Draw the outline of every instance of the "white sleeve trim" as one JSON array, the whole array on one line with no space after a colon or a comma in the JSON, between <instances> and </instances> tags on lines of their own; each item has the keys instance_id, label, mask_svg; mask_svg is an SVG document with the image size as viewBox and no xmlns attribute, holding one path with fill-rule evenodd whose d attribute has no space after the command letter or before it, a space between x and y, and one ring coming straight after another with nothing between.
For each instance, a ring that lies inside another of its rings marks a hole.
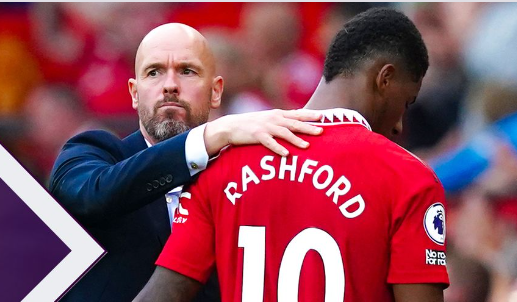
<instances>
[{"instance_id":1,"label":"white sleeve trim","mask_svg":"<svg viewBox=\"0 0 517 302\"><path fill-rule=\"evenodd\" d=\"M204 140L204 131L207 123L204 124L192 129L189 133L186 139L185 146L185 154L186 162L190 172L190 175L193 176L206 168L208 163L208 156Z\"/></svg>"}]
</instances>

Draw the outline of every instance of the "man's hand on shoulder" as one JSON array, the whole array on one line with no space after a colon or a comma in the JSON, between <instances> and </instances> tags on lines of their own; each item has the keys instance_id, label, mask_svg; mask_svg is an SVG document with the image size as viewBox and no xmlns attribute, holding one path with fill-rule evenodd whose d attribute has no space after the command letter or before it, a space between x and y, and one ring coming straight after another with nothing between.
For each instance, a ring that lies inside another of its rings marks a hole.
<instances>
[{"instance_id":1,"label":"man's hand on shoulder","mask_svg":"<svg viewBox=\"0 0 517 302\"><path fill-rule=\"evenodd\" d=\"M318 135L322 133L322 128L303 122L317 121L321 119L321 113L317 111L305 109L291 110L284 110L274 109L274 110L255 112L224 116L207 124L204 134L205 145L209 156L215 155L220 149L229 144L238 145L257 144L261 144L276 153L283 156L288 155L288 150L277 142L274 138L280 138L300 148L307 148L309 143L298 137L293 133L299 133L313 135Z\"/></svg>"}]
</instances>

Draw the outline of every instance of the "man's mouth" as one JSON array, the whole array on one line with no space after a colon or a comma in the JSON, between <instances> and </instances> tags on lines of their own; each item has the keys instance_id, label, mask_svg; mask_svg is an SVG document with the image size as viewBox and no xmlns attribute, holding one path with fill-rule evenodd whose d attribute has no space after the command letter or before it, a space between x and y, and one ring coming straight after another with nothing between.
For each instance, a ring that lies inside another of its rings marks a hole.
<instances>
[{"instance_id":1,"label":"man's mouth","mask_svg":"<svg viewBox=\"0 0 517 302\"><path fill-rule=\"evenodd\" d=\"M161 104L158 108L169 107L177 107L182 108L184 107L179 104L180 103L173 102L165 102Z\"/></svg>"}]
</instances>

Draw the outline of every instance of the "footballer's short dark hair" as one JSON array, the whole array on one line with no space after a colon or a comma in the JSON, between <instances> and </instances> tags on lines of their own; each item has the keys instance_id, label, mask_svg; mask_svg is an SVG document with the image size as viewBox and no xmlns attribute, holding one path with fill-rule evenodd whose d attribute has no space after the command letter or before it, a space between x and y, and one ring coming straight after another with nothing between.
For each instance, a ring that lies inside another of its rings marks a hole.
<instances>
[{"instance_id":1,"label":"footballer's short dark hair","mask_svg":"<svg viewBox=\"0 0 517 302\"><path fill-rule=\"evenodd\" d=\"M398 60L402 63L413 79L417 81L426 74L429 63L427 49L418 30L410 19L401 12L388 8L373 8L357 15L344 25L334 38L326 55L323 74L327 83L331 81L338 75L351 76L362 67L366 61L380 57Z\"/></svg>"}]
</instances>

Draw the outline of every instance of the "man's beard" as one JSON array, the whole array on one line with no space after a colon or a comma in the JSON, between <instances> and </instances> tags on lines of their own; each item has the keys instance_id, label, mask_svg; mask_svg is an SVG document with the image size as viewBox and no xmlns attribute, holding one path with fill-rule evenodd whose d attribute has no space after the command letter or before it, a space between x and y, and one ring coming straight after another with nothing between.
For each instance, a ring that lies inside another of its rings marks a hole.
<instances>
[{"instance_id":1,"label":"man's beard","mask_svg":"<svg viewBox=\"0 0 517 302\"><path fill-rule=\"evenodd\" d=\"M197 113L192 113L190 104L173 96L169 97L165 97L164 100L158 102L154 107L152 113L147 110L142 106L137 107L140 119L146 131L157 143L185 132L208 121L209 106L203 107L203 111ZM186 122L174 119L175 112L172 110L165 110L164 115L158 115L157 112L160 106L167 102L177 103L186 110Z\"/></svg>"}]
</instances>

